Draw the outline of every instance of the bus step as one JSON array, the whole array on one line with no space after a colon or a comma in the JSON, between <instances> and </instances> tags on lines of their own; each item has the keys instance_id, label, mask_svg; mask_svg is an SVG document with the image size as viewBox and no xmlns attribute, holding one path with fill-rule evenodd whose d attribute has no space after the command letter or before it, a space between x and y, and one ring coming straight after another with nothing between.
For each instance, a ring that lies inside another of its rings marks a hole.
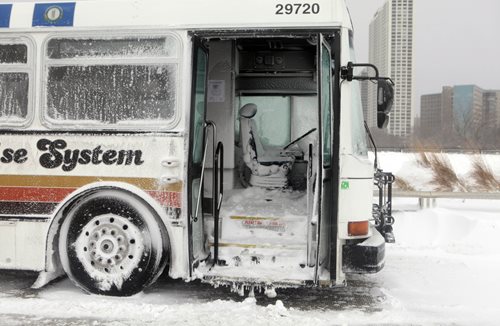
<instances>
[{"instance_id":1,"label":"bus step","mask_svg":"<svg viewBox=\"0 0 500 326\"><path fill-rule=\"evenodd\" d=\"M206 281L215 277L220 280L227 280L232 279L236 282L248 283L255 283L274 284L277 282L294 283L298 281L314 280L314 267L308 267L305 263L304 255L286 257L280 256L258 255L244 252L240 255L224 258L224 264L219 265L201 266L201 271Z\"/></svg>"},{"instance_id":2,"label":"bus step","mask_svg":"<svg viewBox=\"0 0 500 326\"><path fill-rule=\"evenodd\" d=\"M221 237L225 237L229 236L233 238L238 237L269 238L271 234L282 238L306 238L305 229L306 231L306 219L302 217L273 217L253 216L231 215L222 218L222 228Z\"/></svg>"},{"instance_id":3,"label":"bus step","mask_svg":"<svg viewBox=\"0 0 500 326\"><path fill-rule=\"evenodd\" d=\"M306 257L306 244L269 244L261 243L257 244L228 242L219 242L219 259L227 262L223 265L237 267L241 266L264 265L273 265L292 266L304 264ZM210 243L210 248L213 254L213 243Z\"/></svg>"}]
</instances>

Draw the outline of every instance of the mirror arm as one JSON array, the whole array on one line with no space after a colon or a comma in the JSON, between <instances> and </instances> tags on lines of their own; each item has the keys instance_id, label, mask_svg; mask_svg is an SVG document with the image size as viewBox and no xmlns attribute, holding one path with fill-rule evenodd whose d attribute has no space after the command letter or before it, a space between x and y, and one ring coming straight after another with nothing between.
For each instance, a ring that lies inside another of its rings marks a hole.
<instances>
[{"instance_id":1,"label":"mirror arm","mask_svg":"<svg viewBox=\"0 0 500 326\"><path fill-rule=\"evenodd\" d=\"M394 83L391 78L387 77L379 77L379 73L378 69L375 65L368 63L362 63L356 64L352 62L348 62L347 66L341 67L341 78L347 80L347 81L358 80L367 80L372 81L385 80L389 80L394 86ZM354 76L354 68L356 67L367 67L372 68L375 72L375 77L363 76Z\"/></svg>"}]
</instances>

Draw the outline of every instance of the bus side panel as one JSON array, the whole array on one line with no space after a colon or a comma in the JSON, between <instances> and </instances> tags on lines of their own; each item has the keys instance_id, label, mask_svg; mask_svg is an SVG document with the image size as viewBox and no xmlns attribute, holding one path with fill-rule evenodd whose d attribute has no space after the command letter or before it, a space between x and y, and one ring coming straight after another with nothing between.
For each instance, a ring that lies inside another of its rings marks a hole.
<instances>
[{"instance_id":1,"label":"bus side panel","mask_svg":"<svg viewBox=\"0 0 500 326\"><path fill-rule=\"evenodd\" d=\"M46 221L34 221L27 220L23 221L17 220L11 220L9 221L0 221L0 269L10 269L23 270L42 271L45 267L45 247L46 235L49 223Z\"/></svg>"},{"instance_id":2,"label":"bus side panel","mask_svg":"<svg viewBox=\"0 0 500 326\"><path fill-rule=\"evenodd\" d=\"M366 157L351 155L343 155L342 159L339 198L339 231L338 235L340 239L352 239L357 237L348 236L348 222L368 221L372 220L373 189L373 167L371 162ZM368 233L364 238L368 237L372 234Z\"/></svg>"},{"instance_id":3,"label":"bus side panel","mask_svg":"<svg viewBox=\"0 0 500 326\"><path fill-rule=\"evenodd\" d=\"M351 239L356 238L349 235L348 232L348 222L368 221L372 219L373 183L373 179L341 179L341 183L339 215L339 239ZM369 233L360 238L368 238L371 234Z\"/></svg>"},{"instance_id":4,"label":"bus side panel","mask_svg":"<svg viewBox=\"0 0 500 326\"><path fill-rule=\"evenodd\" d=\"M3 168L0 177L0 268L13 269L42 270L46 268L45 259L46 253L50 255L55 248L46 248L47 243L52 243L49 233L49 224L57 228L59 224L52 221L59 210L74 194L89 186L107 183L127 186L126 190L137 189L153 203L166 226L171 240L176 242L171 264L183 264L184 252L182 248L184 231L182 215L184 184L184 139L176 134L34 134L27 135L9 134L3 135L0 147L0 164ZM173 274L182 274L183 266L176 266Z\"/></svg>"}]
</instances>

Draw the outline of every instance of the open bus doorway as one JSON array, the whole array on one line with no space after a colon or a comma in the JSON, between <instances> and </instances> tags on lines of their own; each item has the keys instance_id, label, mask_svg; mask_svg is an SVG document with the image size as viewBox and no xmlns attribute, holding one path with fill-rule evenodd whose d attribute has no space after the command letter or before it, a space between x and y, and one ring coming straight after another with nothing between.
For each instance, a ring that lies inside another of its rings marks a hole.
<instances>
[{"instance_id":1,"label":"open bus doorway","mask_svg":"<svg viewBox=\"0 0 500 326\"><path fill-rule=\"evenodd\" d=\"M204 274L206 278L231 280L239 282L246 280L263 283L273 280L303 284L315 280L320 233L318 217L320 213L319 198L323 184L320 180L323 158L320 138L322 113L320 108L317 58L318 54L318 38L314 36L293 37L223 38L207 38L202 41L208 52L206 91L206 119L214 122L217 132L217 140L224 144L223 194L219 212L218 241L214 238L214 222L210 205L213 201L213 186L212 145L206 146L204 189L205 205L204 225L206 246L210 249L212 260L217 246L217 265L209 259ZM205 146L213 142L208 132ZM326 125L330 134L331 125L329 121ZM331 78L327 88L331 89ZM323 258L321 264L328 264ZM331 68L327 67L330 78ZM329 93L328 102L332 99Z\"/></svg>"}]
</instances>

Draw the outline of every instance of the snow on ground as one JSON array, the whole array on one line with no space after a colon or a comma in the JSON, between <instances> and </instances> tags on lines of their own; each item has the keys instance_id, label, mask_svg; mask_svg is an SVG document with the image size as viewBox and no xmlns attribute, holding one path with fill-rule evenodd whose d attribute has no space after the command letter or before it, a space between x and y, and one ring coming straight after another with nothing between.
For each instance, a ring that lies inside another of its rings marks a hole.
<instances>
[{"instance_id":1,"label":"snow on ground","mask_svg":"<svg viewBox=\"0 0 500 326\"><path fill-rule=\"evenodd\" d=\"M417 163L418 155L414 153L388 152L381 152L378 156L379 165L384 171L391 172L396 176L408 181L416 190L429 191L433 191L436 187L430 183L432 176L429 170L424 168ZM459 178L468 180L471 169L472 160L475 156L470 154L448 153L443 153L449 160L453 169ZM495 175L500 178L500 155L490 154L480 154L485 162L492 170ZM370 157L373 158L373 153L370 153Z\"/></svg>"},{"instance_id":2,"label":"snow on ground","mask_svg":"<svg viewBox=\"0 0 500 326\"><path fill-rule=\"evenodd\" d=\"M112 298L85 294L66 279L39 290L32 290L28 288L37 276L33 274L0 271L0 325L274 325L326 325L401 324L424 325L432 324L497 325L500 318L500 281L500 201L486 200L438 200L436 209L419 210L416 199L396 199L394 203L396 244L386 245L386 267L376 275L349 275L347 288L323 289L295 289L278 291L278 297L272 300L259 293L255 298L241 298L226 288L214 288L199 282L188 283L163 279L145 292L130 298ZM421 190L428 190L429 175L419 167L413 154L393 153L381 153L379 157L381 167L409 180ZM470 155L448 154L453 167L460 176L466 176L470 168ZM500 175L500 156L484 155L485 159L496 174Z\"/></svg>"},{"instance_id":3,"label":"snow on ground","mask_svg":"<svg viewBox=\"0 0 500 326\"><path fill-rule=\"evenodd\" d=\"M397 304L393 307L396 313L405 311L417 321L426 320L440 323L481 324L496 324L500 315L500 301L497 296L500 291L500 283L496 280L500 272L500 201L468 200L438 200L438 208L423 211L401 212L396 214L395 232L398 244L388 247L386 269L375 277L380 287L386 289Z\"/></svg>"},{"instance_id":4,"label":"snow on ground","mask_svg":"<svg viewBox=\"0 0 500 326\"><path fill-rule=\"evenodd\" d=\"M257 325L325 325L400 324L424 325L433 324L496 325L500 317L500 281L500 201L470 200L438 200L438 208L419 211L416 199L399 199L395 201L396 217L395 232L397 244L387 246L386 266L380 273L373 275L357 275L349 277L349 287L339 289L302 289L279 291L277 299L268 299L261 295L256 298L240 298L225 288L215 289L196 282L162 281L146 292L130 298L111 298L84 294L66 279L37 291L24 289L30 281L23 274L3 273L5 277L0 276L0 325Z\"/></svg>"}]
</instances>

